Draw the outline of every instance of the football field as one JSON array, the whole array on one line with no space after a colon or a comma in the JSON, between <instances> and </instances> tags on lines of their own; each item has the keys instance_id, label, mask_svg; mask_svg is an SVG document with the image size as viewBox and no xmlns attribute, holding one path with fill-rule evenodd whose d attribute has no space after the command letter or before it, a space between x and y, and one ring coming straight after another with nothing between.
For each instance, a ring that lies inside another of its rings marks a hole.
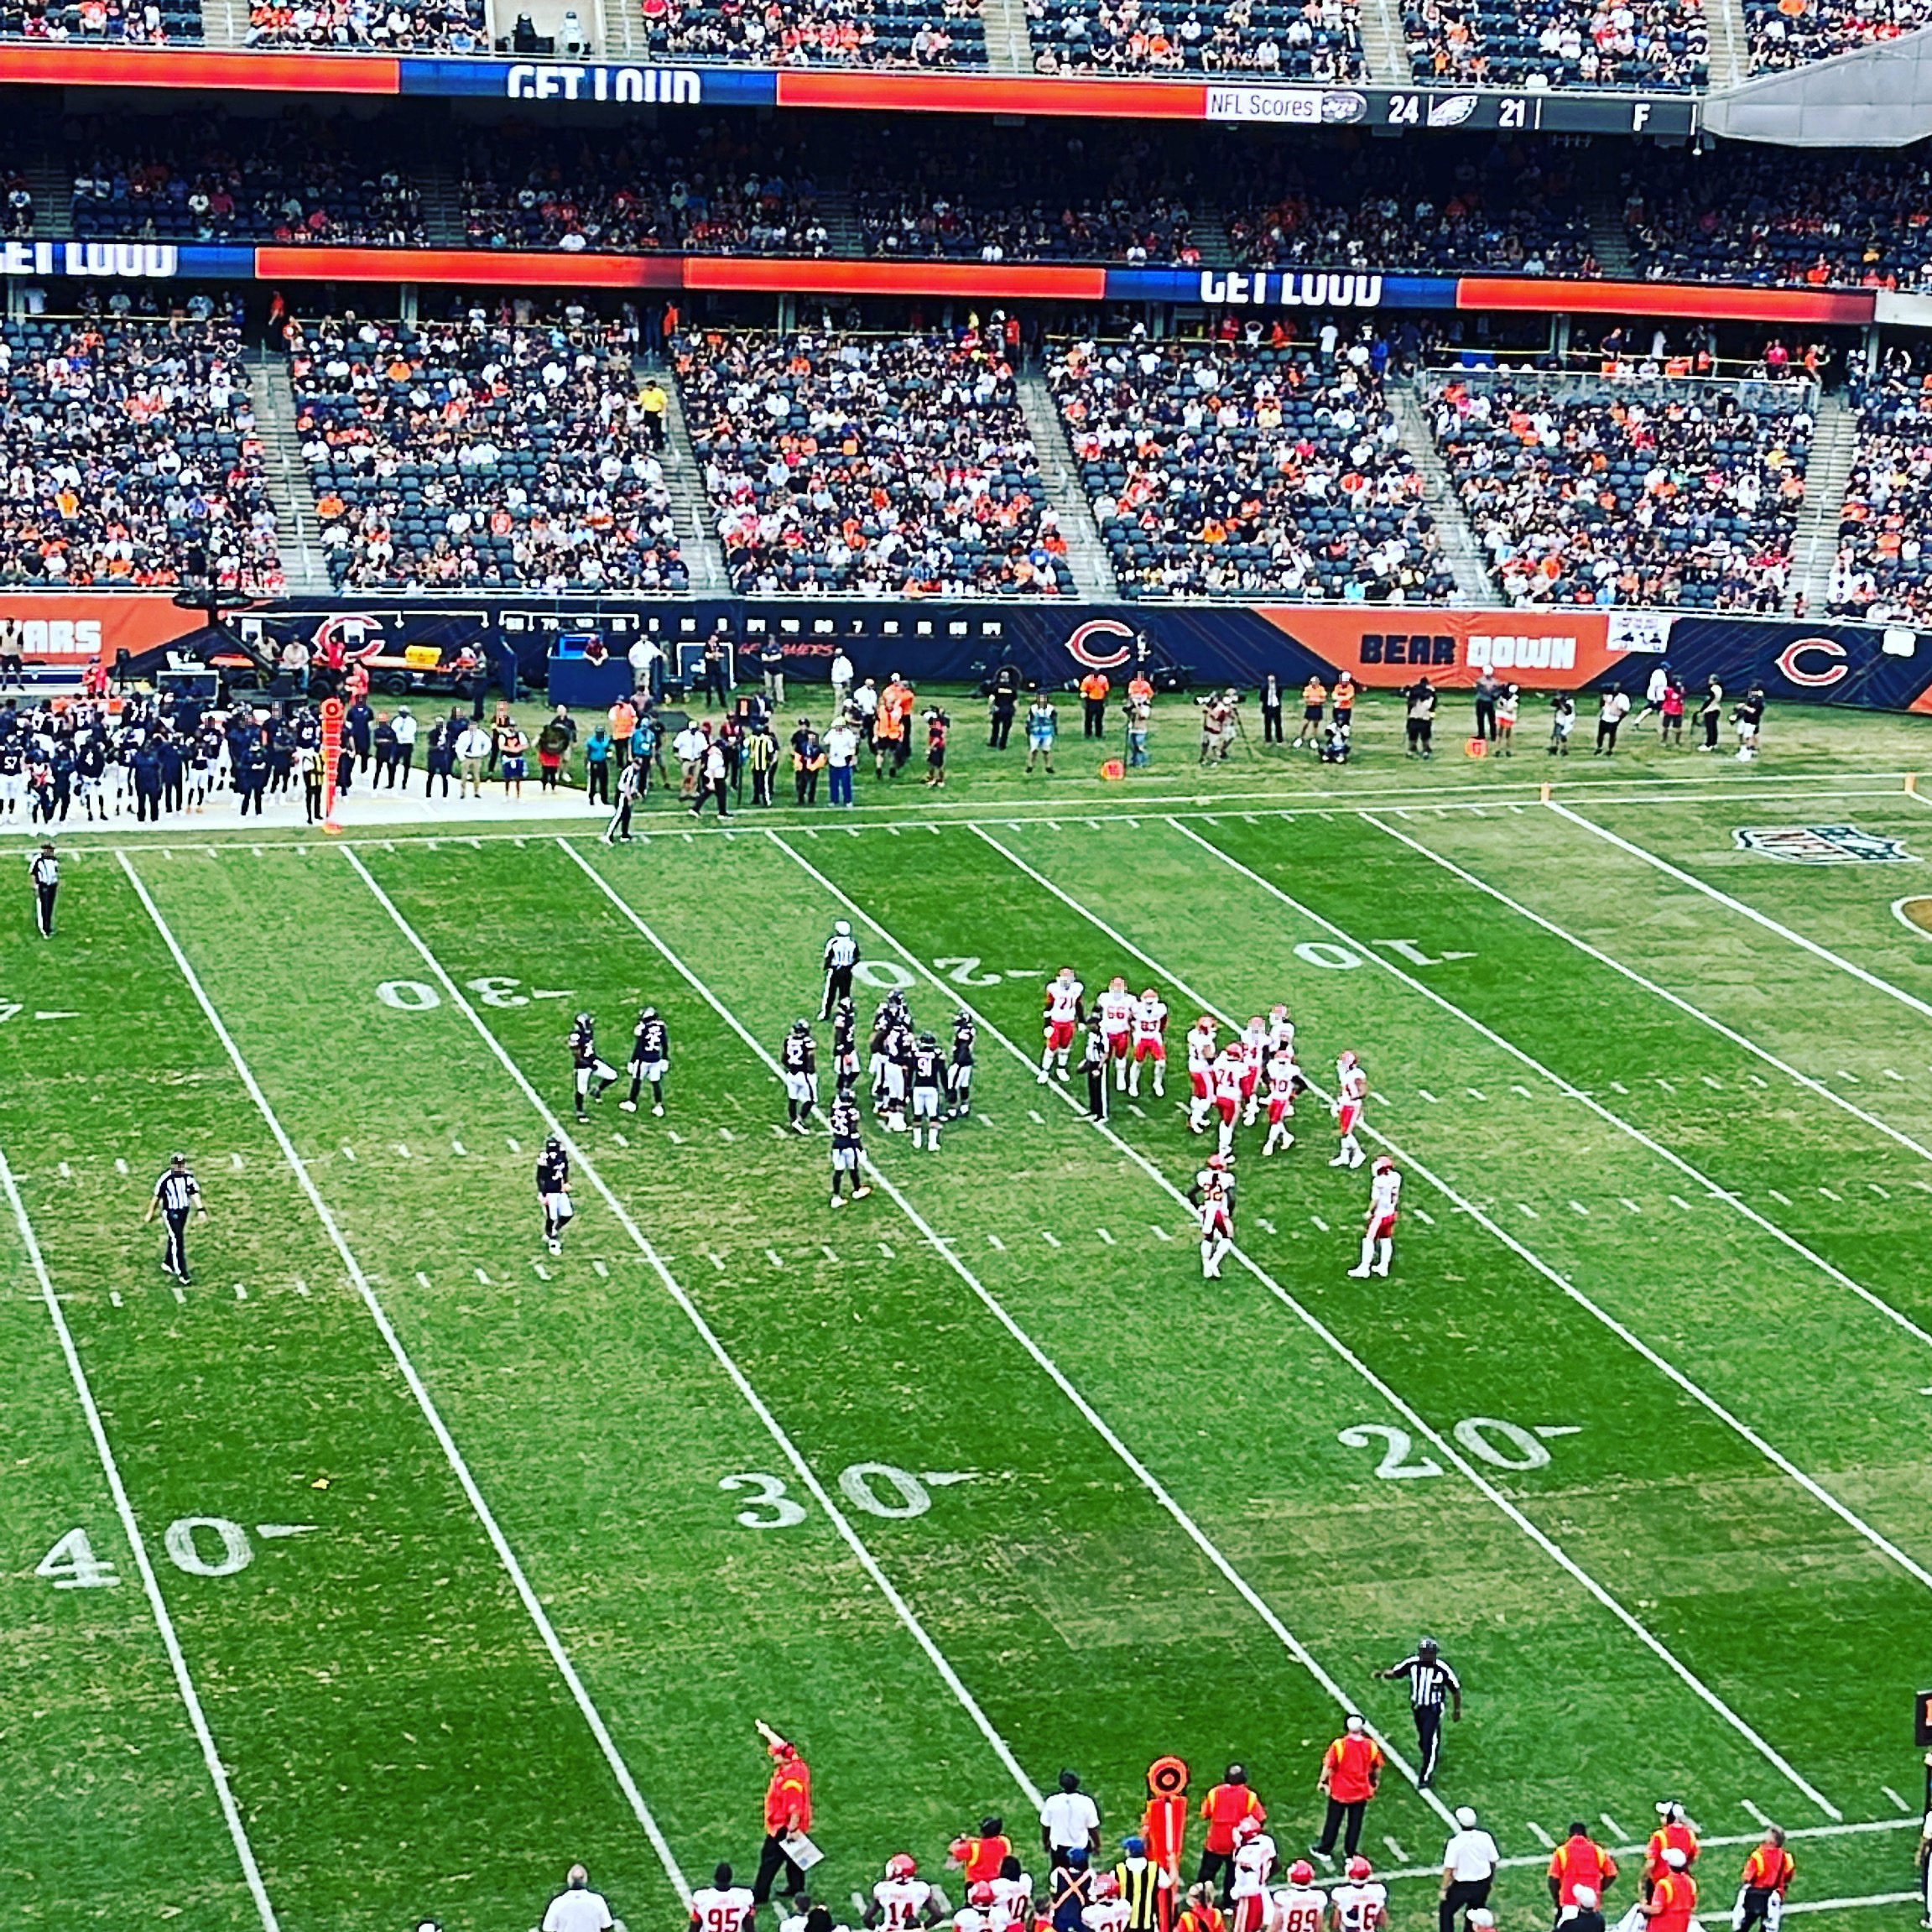
<instances>
[{"instance_id":1,"label":"football field","mask_svg":"<svg viewBox=\"0 0 1932 1932\"><path fill-rule=\"evenodd\" d=\"M1924 726L1878 719L1820 726L1821 752L1779 766L1648 755L1508 768L1269 763L1026 793L961 767L944 799L871 786L850 819L791 810L698 829L657 803L617 850L587 820L296 836L186 828L112 837L69 829L58 937L39 941L16 876L0 937L4 1361L0 1541L8 1648L0 1880L6 1921L375 1932L435 1914L453 1932L523 1932L575 1857L633 1929L678 1923L680 1887L757 1856L765 1717L806 1751L835 1904L904 1848L938 1877L950 1837L1000 1811L1039 1865L1029 1810L1070 1764L1100 1801L1110 1851L1143 1802L1149 1761L1178 1751L1205 1789L1240 1758L1292 1856L1320 1824L1316 1768L1346 1710L1363 1710L1391 1752L1364 1848L1392 1871L1395 1925L1430 1925L1446 1807L1474 1804L1507 1854L1499 1924L1547 1924L1540 1867L1573 1816L1619 1847L1642 1841L1659 1799L1682 1798L1705 1831L1704 1911L1720 1922L1764 1820L1786 1825L1818 1932L1907 1926L1924 1782L1910 1698L1932 1679L1932 940L1925 919L1932 805L1904 789ZM1330 1168L1334 1128L1312 1094L1284 1155L1239 1136L1239 1255L1203 1281L1185 1191L1206 1146L1187 1133L1180 1036L1201 1011L1237 1025L1281 1001L1319 1090L1346 1048L1367 1067L1371 1141L1406 1177L1392 1278L1351 1280L1368 1176ZM789 1134L773 1057L790 1023L818 1009L820 955L835 918L854 924L862 1010L901 986L921 1027L979 1018L973 1112L928 1153L867 1120L873 1195L831 1212L826 1138ZM1173 1008L1168 1090L1088 1121L1083 1085L1037 1084L1043 983L1070 963L1093 995L1117 971ZM601 1100L575 1128L565 1034L586 1008L616 1061L645 1000L667 1017L674 1062L665 1118ZM1371 1679L1429 1632L1467 1689L1435 1792L1420 1792L1403 1688ZM138 1219L172 1149L189 1153L211 1209L181 1290ZM549 1133L570 1140L578 1212L558 1258L545 1252L531 1169Z\"/></svg>"}]
</instances>

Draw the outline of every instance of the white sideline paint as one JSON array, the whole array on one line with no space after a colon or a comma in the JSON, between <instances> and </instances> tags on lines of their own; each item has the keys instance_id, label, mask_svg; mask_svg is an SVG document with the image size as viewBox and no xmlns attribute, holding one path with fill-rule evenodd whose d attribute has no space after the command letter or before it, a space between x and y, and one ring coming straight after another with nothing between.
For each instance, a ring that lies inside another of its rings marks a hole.
<instances>
[{"instance_id":1,"label":"white sideline paint","mask_svg":"<svg viewBox=\"0 0 1932 1932\"><path fill-rule=\"evenodd\" d=\"M9 1164L0 1149L0 1180L51 1321L191 1726L197 1741L243 1876L264 1932L279 1932L279 1923L166 1604L88 1380Z\"/></svg>"},{"instance_id":2,"label":"white sideline paint","mask_svg":"<svg viewBox=\"0 0 1932 1932\"><path fill-rule=\"evenodd\" d=\"M361 1297L554 1663L680 1899L688 1904L691 1892L672 1851L515 1554L360 1263L206 988L125 852L119 861L187 986L215 1033Z\"/></svg>"},{"instance_id":3,"label":"white sideline paint","mask_svg":"<svg viewBox=\"0 0 1932 1932\"><path fill-rule=\"evenodd\" d=\"M1548 1279L1818 1501L1917 1581L1932 1590L1932 1572L1910 1557L1628 1328L1470 1203L1466 1211ZM1539 1072L1570 1097L1574 1097L1699 1181L1716 1198L1725 1200L1885 1312L1919 1339L1932 1345L1932 1336L1767 1221L1737 1197L1711 1183L1675 1155L1617 1117L1460 1008L1377 956L1369 956L1399 980ZM1309 909L1225 851L1178 824L1174 829L1300 915L1347 943L1359 946L1341 928ZM1459 1197L1411 1156L1399 1156L1456 1200ZM1401 1155L1393 1141L1370 1128L1371 1136ZM1672 1195L1679 1208L1690 1206Z\"/></svg>"},{"instance_id":4,"label":"white sideline paint","mask_svg":"<svg viewBox=\"0 0 1932 1932\"><path fill-rule=\"evenodd\" d=\"M1546 807L1557 815L1740 914L1810 954L1926 1017L1932 1019L1932 1003L1922 999L1816 942L1766 914L1552 799Z\"/></svg>"},{"instance_id":5,"label":"white sideline paint","mask_svg":"<svg viewBox=\"0 0 1932 1932\"><path fill-rule=\"evenodd\" d=\"M961 1705L983 1736L1022 1794L1037 1808L1043 1800L1039 1789L898 1590L892 1584L793 1441L622 1202L450 976L354 851L344 848L342 855L384 910L553 1134L560 1140L695 1331Z\"/></svg>"},{"instance_id":6,"label":"white sideline paint","mask_svg":"<svg viewBox=\"0 0 1932 1932\"><path fill-rule=\"evenodd\" d=\"M1454 862L1365 810L1358 815L1367 823L1406 846L1474 888L1715 1032L1735 1045L1923 1159L1932 1162L1932 1148L1868 1112L1692 1002L1572 933Z\"/></svg>"},{"instance_id":7,"label":"white sideline paint","mask_svg":"<svg viewBox=\"0 0 1932 1932\"><path fill-rule=\"evenodd\" d=\"M1690 1690L1828 1816L1837 1820L1843 1814L1751 1726L1689 1670L1664 1644L1474 1466L1465 1456L1237 1243L1232 1251L1241 1264L1335 1355L1350 1367L1523 1534L1625 1627ZM959 996L893 935L773 831L766 835L947 998ZM981 830L976 835L1188 997L1197 998L1181 982ZM1154 1164L1120 1138L1106 1122L1093 1121L1092 1127L1173 1198L1185 1206L1185 1197ZM984 1031L1032 1074L1034 1065L1026 1053L970 1004ZM1473 1216L1478 1211L1415 1161L1414 1169ZM1053 1087L1085 1119L1084 1110L1071 1092ZM1526 1256L1528 1251L1510 1239L1510 1246Z\"/></svg>"},{"instance_id":8,"label":"white sideline paint","mask_svg":"<svg viewBox=\"0 0 1932 1932\"><path fill-rule=\"evenodd\" d=\"M940 1237L888 1174L867 1157L865 1164L874 1180L913 1226L1035 1364L1045 1373L1112 1452L1256 1613L1290 1654L1346 1714L1360 1707L1286 1626L1178 1502L1031 1336L955 1252L956 1243ZM777 1079L784 1078L776 1060L718 996L642 919L602 874L566 842L560 841L568 856L589 875L611 902ZM1417 1773L1386 1739L1372 1732L1387 1758L1413 1784L1417 1784ZM1454 1816L1431 1792L1420 1794L1451 1825Z\"/></svg>"}]
</instances>

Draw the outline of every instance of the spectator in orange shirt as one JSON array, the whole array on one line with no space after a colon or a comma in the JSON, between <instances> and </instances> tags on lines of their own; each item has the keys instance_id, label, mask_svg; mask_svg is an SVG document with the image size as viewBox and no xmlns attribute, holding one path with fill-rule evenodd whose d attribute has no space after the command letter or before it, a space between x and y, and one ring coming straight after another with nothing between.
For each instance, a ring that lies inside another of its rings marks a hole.
<instances>
[{"instance_id":1,"label":"spectator in orange shirt","mask_svg":"<svg viewBox=\"0 0 1932 1932\"><path fill-rule=\"evenodd\" d=\"M1266 1809L1250 1789L1245 1768L1236 1763L1228 1766L1223 1782L1212 1789L1202 1803L1200 1815L1207 1825L1206 1839L1197 1875L1197 1883L1211 1884L1218 1877L1221 1882L1221 1903L1224 1911L1230 1903L1237 1828L1244 1820L1252 1818L1258 1825L1266 1822Z\"/></svg>"},{"instance_id":2,"label":"spectator in orange shirt","mask_svg":"<svg viewBox=\"0 0 1932 1932\"><path fill-rule=\"evenodd\" d=\"M1756 1924L1766 1924L1768 1932L1776 1932L1795 1867L1792 1856L1785 1849L1785 1834L1781 1827L1768 1827L1763 1841L1751 1852L1745 1863L1741 1882L1743 1888L1742 1914L1737 1932L1750 1932Z\"/></svg>"},{"instance_id":3,"label":"spectator in orange shirt","mask_svg":"<svg viewBox=\"0 0 1932 1932\"><path fill-rule=\"evenodd\" d=\"M760 1720L757 1726L774 1763L764 1802L765 1837L752 1892L755 1904L766 1904L781 1870L785 1877L787 1896L795 1903L805 1888L805 1870L792 1856L794 1842L808 1835L813 1822L810 1768L794 1746Z\"/></svg>"},{"instance_id":4,"label":"spectator in orange shirt","mask_svg":"<svg viewBox=\"0 0 1932 1932\"><path fill-rule=\"evenodd\" d=\"M1359 1845L1367 1804L1375 1796L1384 1761L1382 1751L1367 1732L1362 1717L1351 1713L1346 1721L1344 1734L1332 1742L1325 1755L1316 1789L1327 1798L1327 1810L1321 1838L1310 1848L1324 1863L1332 1867L1336 1840L1346 1818L1345 1853L1352 1858Z\"/></svg>"}]
</instances>

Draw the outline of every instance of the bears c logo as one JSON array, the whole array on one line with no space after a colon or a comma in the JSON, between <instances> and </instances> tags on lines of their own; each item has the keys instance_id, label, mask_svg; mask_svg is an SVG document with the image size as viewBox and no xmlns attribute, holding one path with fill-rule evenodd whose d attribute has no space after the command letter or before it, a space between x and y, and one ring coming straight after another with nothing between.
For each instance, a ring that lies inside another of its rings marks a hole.
<instances>
[{"instance_id":1,"label":"bears c logo","mask_svg":"<svg viewBox=\"0 0 1932 1932\"><path fill-rule=\"evenodd\" d=\"M379 622L370 617L357 614L330 616L317 627L314 639L314 648L320 653L336 640L342 643L346 660L352 662L380 654L385 642Z\"/></svg>"},{"instance_id":2,"label":"bears c logo","mask_svg":"<svg viewBox=\"0 0 1932 1932\"><path fill-rule=\"evenodd\" d=\"M1778 669L1790 684L1806 688L1826 688L1835 685L1848 674L1849 666L1843 661L1847 654L1841 644L1829 638L1809 637L1792 642L1774 660ZM1819 654L1830 661L1823 669L1806 669L1802 660L1810 654Z\"/></svg>"},{"instance_id":3,"label":"bears c logo","mask_svg":"<svg viewBox=\"0 0 1932 1932\"><path fill-rule=\"evenodd\" d=\"M1134 633L1131 627L1116 619L1106 618L1089 621L1079 626L1066 641L1066 648L1077 663L1090 669L1104 670L1115 669L1127 663L1132 655L1130 646ZM1096 648L1092 640L1101 638L1113 638L1128 641L1111 650Z\"/></svg>"}]
</instances>

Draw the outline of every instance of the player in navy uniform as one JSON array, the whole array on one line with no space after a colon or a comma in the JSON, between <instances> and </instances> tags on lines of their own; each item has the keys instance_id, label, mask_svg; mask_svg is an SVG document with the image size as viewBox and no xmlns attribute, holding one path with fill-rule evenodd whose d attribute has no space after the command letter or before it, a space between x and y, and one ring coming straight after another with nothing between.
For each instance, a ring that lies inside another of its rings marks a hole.
<instances>
[{"instance_id":1,"label":"player in navy uniform","mask_svg":"<svg viewBox=\"0 0 1932 1932\"><path fill-rule=\"evenodd\" d=\"M545 1240L552 1256L561 1253L561 1239L565 1228L574 1216L574 1207L570 1198L570 1164L560 1140L554 1135L547 1139L535 1166L535 1186L544 1214Z\"/></svg>"},{"instance_id":2,"label":"player in navy uniform","mask_svg":"<svg viewBox=\"0 0 1932 1932\"><path fill-rule=\"evenodd\" d=\"M859 1071L856 1011L849 997L839 1001L834 1017L832 1056L835 1082L840 1085L855 1083Z\"/></svg>"},{"instance_id":3,"label":"player in navy uniform","mask_svg":"<svg viewBox=\"0 0 1932 1932\"><path fill-rule=\"evenodd\" d=\"M789 1125L800 1135L810 1133L809 1119L818 1098L815 1045L808 1021L801 1018L794 1022L780 1049L780 1063L787 1098Z\"/></svg>"},{"instance_id":4,"label":"player in navy uniform","mask_svg":"<svg viewBox=\"0 0 1932 1932\"><path fill-rule=\"evenodd\" d=\"M601 1059L596 1047L594 1016L586 1011L578 1013L568 1039L574 1065L575 1116L580 1122L587 1120L586 1098L600 1098L618 1078L617 1070Z\"/></svg>"},{"instance_id":5,"label":"player in navy uniform","mask_svg":"<svg viewBox=\"0 0 1932 1932\"><path fill-rule=\"evenodd\" d=\"M863 1156L861 1111L851 1086L841 1084L831 1111L831 1204L835 1208L844 1204L841 1192L841 1175L849 1177L851 1200L856 1200L870 1194L870 1186L861 1180L861 1163Z\"/></svg>"},{"instance_id":6,"label":"player in navy uniform","mask_svg":"<svg viewBox=\"0 0 1932 1932\"><path fill-rule=\"evenodd\" d=\"M909 1065L913 1125L912 1134L914 1148L921 1147L923 1128L925 1145L931 1152L939 1149L941 1115L941 1096L946 1076L946 1061L934 1032L922 1031L910 1049Z\"/></svg>"},{"instance_id":7,"label":"player in navy uniform","mask_svg":"<svg viewBox=\"0 0 1932 1932\"><path fill-rule=\"evenodd\" d=\"M946 1075L946 1086L949 1101L948 1118L965 1117L970 1112L970 1092L977 1028L971 1013L963 1009L955 1016L951 1055Z\"/></svg>"},{"instance_id":8,"label":"player in navy uniform","mask_svg":"<svg viewBox=\"0 0 1932 1932\"><path fill-rule=\"evenodd\" d=\"M10 735L0 742L0 820L12 820L27 815L21 809L27 794L26 776L28 760L26 747L18 737Z\"/></svg>"},{"instance_id":9,"label":"player in navy uniform","mask_svg":"<svg viewBox=\"0 0 1932 1932\"><path fill-rule=\"evenodd\" d=\"M668 1028L654 1006L641 1008L636 1023L630 1060L631 1084L628 1097L618 1103L624 1112L636 1112L642 1085L648 1080L654 1096L653 1115L664 1116L664 1081L669 1069Z\"/></svg>"}]
</instances>

